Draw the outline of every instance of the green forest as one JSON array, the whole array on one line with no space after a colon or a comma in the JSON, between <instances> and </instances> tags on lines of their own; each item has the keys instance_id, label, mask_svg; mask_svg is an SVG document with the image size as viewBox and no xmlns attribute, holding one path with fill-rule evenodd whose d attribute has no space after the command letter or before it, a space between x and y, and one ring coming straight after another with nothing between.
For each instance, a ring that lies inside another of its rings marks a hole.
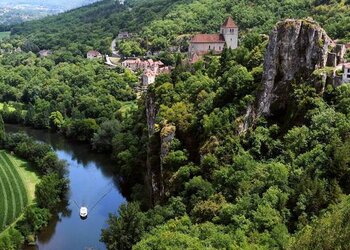
<instances>
[{"instance_id":1,"label":"green forest","mask_svg":"<svg viewBox=\"0 0 350 250\"><path fill-rule=\"evenodd\" d=\"M289 119L262 117L244 133L238 132L248 106L254 102L261 87L264 57L269 35L278 21L288 18L305 18L316 20L331 38L346 43L350 41L350 2L346 0L269 1L255 0L151 0L128 0L124 6L112 0L106 0L58 15L13 26L10 38L4 38L0 43L3 52L0 58L0 91L1 113L5 122L52 130L68 138L90 144L92 150L109 154L115 165L114 174L120 177L128 200L108 221L108 228L101 231L101 239L108 249L297 249L350 249L350 232L348 221L350 210L350 108L350 85L346 84L336 87L328 84L321 94L309 81L294 82L288 97L292 100ZM111 69L98 60L85 60L86 52L93 49L109 55L112 41L121 30L136 34L132 39L121 42L119 47L125 55L161 51L157 57L173 67L172 73L159 75L154 83L138 99L136 90L139 74L121 68ZM187 64L187 52L190 35L197 32L214 33L229 14L240 28L239 48L233 50L225 48L221 56L207 55L195 64ZM26 158L31 146L19 142L30 142L21 135L13 135L4 140L5 147ZM147 114L152 107L156 112L154 133L150 133ZM40 49L53 49L53 54L43 59L36 54ZM23 224L21 233L28 239L33 230L25 231ZM171 46L180 46L180 51L171 53ZM13 52L19 46L23 52Z\"/></svg>"}]
</instances>

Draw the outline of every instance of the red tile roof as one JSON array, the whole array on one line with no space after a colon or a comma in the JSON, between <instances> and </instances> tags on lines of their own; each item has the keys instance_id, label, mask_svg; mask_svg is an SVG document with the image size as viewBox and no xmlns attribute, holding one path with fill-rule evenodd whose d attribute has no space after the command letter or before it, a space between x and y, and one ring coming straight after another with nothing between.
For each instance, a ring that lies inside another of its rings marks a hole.
<instances>
[{"instance_id":1,"label":"red tile roof","mask_svg":"<svg viewBox=\"0 0 350 250\"><path fill-rule=\"evenodd\" d=\"M232 17L229 16L222 25L221 27L224 28L236 28L238 27L233 20Z\"/></svg>"},{"instance_id":2,"label":"red tile roof","mask_svg":"<svg viewBox=\"0 0 350 250\"><path fill-rule=\"evenodd\" d=\"M197 34L192 38L191 43L225 43L225 40L223 35L219 34Z\"/></svg>"}]
</instances>

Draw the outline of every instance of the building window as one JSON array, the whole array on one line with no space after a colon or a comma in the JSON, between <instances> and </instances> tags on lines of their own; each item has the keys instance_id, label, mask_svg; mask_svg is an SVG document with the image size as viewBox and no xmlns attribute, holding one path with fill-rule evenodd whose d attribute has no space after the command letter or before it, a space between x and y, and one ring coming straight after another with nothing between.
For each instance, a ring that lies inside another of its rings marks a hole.
<instances>
[{"instance_id":1,"label":"building window","mask_svg":"<svg viewBox=\"0 0 350 250\"><path fill-rule=\"evenodd\" d=\"M210 51L211 47L209 44L209 49Z\"/></svg>"},{"instance_id":2,"label":"building window","mask_svg":"<svg viewBox=\"0 0 350 250\"><path fill-rule=\"evenodd\" d=\"M350 68L346 70L348 71L346 72L350 73Z\"/></svg>"},{"instance_id":3,"label":"building window","mask_svg":"<svg viewBox=\"0 0 350 250\"><path fill-rule=\"evenodd\" d=\"M350 79L350 74L347 74L347 78Z\"/></svg>"},{"instance_id":4,"label":"building window","mask_svg":"<svg viewBox=\"0 0 350 250\"><path fill-rule=\"evenodd\" d=\"M221 46L219 46L219 50L221 50Z\"/></svg>"}]
</instances>

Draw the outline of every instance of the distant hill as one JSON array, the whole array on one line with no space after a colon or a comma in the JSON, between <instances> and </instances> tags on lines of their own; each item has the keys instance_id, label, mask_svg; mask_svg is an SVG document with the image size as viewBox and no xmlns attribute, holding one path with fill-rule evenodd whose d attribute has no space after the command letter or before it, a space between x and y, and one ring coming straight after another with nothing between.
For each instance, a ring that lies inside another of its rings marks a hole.
<instances>
[{"instance_id":1,"label":"distant hill","mask_svg":"<svg viewBox=\"0 0 350 250\"><path fill-rule=\"evenodd\" d=\"M41 6L45 7L49 9L55 9L66 10L78 7L89 4L100 0L10 0L2 0L0 4L0 6L5 6L3 5L11 6L22 5L37 6Z\"/></svg>"},{"instance_id":2,"label":"distant hill","mask_svg":"<svg viewBox=\"0 0 350 250\"><path fill-rule=\"evenodd\" d=\"M124 5L120 5L118 0L105 0L57 15L13 26L11 30L13 35L22 35L42 48L67 49L75 54L84 53L89 49L97 49L104 53L109 52L111 40L122 30L139 34L139 39L134 39L132 44L127 44L127 47L140 46L147 50L162 50L174 45L185 42L180 39L179 35L200 32L212 33L217 31L226 16L231 15L239 27L241 36L248 32L269 33L277 21L287 18L304 18L310 16L321 23L332 38L350 38L348 26L350 22L349 5L344 6L338 5L319 5L319 1L312 0L304 1L290 1L238 0L126 0ZM59 0L63 2L68 0Z\"/></svg>"},{"instance_id":3,"label":"distant hill","mask_svg":"<svg viewBox=\"0 0 350 250\"><path fill-rule=\"evenodd\" d=\"M142 0L130 0L127 5L120 5L119 1L111 0L106 0L76 9L54 16L50 16L43 19L24 23L13 26L11 30L13 35L22 35L36 44L41 48L49 48L76 47L77 50L86 51L86 48L93 48L101 50L103 52L108 52L112 38L118 34L119 30L125 30L133 32L139 32L143 26L144 28L153 21L166 15L168 11L182 1L156 0L152 1Z\"/></svg>"},{"instance_id":4,"label":"distant hill","mask_svg":"<svg viewBox=\"0 0 350 250\"><path fill-rule=\"evenodd\" d=\"M28 21L42 18L46 16L55 14L85 5L98 1L99 0L11 0L13 1L5 0L0 1L0 30L6 30L8 25L11 25Z\"/></svg>"}]
</instances>

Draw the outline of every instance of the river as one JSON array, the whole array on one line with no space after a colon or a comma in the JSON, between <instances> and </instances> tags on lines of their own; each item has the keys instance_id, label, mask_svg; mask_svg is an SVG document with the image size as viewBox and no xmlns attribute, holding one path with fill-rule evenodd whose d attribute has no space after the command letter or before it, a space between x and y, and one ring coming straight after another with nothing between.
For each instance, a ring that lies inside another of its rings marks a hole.
<instances>
[{"instance_id":1,"label":"river","mask_svg":"<svg viewBox=\"0 0 350 250\"><path fill-rule=\"evenodd\" d=\"M107 155L99 154L91 152L88 146L83 144L69 141L57 134L42 130L36 130L15 125L6 125L6 132L14 132L23 131L37 140L50 144L60 159L66 161L68 166L68 171L67 176L70 182L69 203L56 217L51 220L48 226L39 234L36 247L25 248L28 250L38 249L43 250L65 250L106 249L103 243L99 242L101 230L107 227L106 221L107 221L110 213L115 213L120 205L126 201L119 190L118 183L113 177L112 172L112 163ZM90 211L87 220L80 220L78 206L87 206Z\"/></svg>"}]
</instances>

